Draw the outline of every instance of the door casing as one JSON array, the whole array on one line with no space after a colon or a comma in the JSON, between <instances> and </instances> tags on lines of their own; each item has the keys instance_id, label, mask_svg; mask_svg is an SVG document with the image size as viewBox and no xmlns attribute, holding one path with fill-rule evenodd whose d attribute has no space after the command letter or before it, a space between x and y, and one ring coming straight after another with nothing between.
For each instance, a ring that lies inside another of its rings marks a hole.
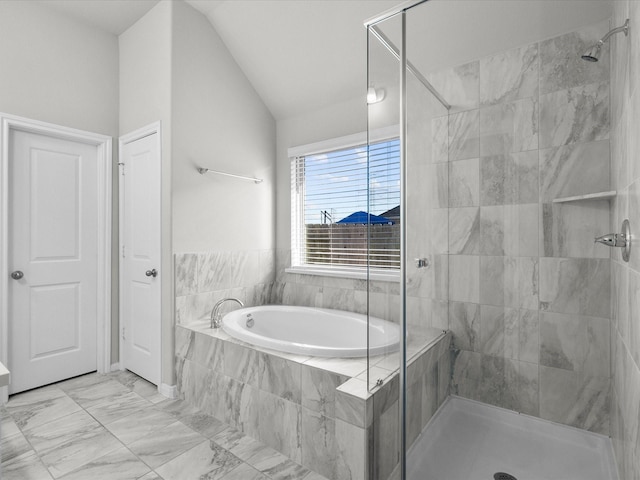
<instances>
[{"instance_id":1,"label":"door casing","mask_svg":"<svg viewBox=\"0 0 640 480\"><path fill-rule=\"evenodd\" d=\"M9 176L9 151L10 131L19 130L93 145L97 147L98 186L96 194L98 198L98 214L97 223L98 227L97 290L97 367L99 373L108 373L111 369L111 270L112 196L111 192L112 182L112 139L108 136L57 125L8 114L0 113L0 281L0 360L3 364L8 365L8 337L9 315L8 311L9 269L8 247L9 241L8 223L9 209ZM1 387L0 392L0 403L5 403L8 399L8 387Z\"/></svg>"}]
</instances>

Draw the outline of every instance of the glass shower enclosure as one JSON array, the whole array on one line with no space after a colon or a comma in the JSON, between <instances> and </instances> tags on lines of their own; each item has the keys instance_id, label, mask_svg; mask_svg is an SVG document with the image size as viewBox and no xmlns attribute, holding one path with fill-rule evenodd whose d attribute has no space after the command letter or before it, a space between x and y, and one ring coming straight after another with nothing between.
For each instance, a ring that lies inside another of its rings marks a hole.
<instances>
[{"instance_id":1,"label":"glass shower enclosure","mask_svg":"<svg viewBox=\"0 0 640 480\"><path fill-rule=\"evenodd\" d=\"M395 281L381 281L371 267L367 296L369 314L393 320L401 331L398 351L368 356L366 479L431 479L415 459L421 457L419 442L436 410L452 395L609 436L609 410L612 374L611 336L617 333L611 322L611 251L593 244L593 238L612 229L609 197L591 196L610 192L617 178L611 174L610 133L610 60L607 52L594 64L579 57L612 27L625 22L623 11L611 26L612 10L609 2L483 2L427 0L410 2L365 22L367 39L368 132L370 145L380 138L399 139L399 273Z\"/></svg>"}]
</instances>

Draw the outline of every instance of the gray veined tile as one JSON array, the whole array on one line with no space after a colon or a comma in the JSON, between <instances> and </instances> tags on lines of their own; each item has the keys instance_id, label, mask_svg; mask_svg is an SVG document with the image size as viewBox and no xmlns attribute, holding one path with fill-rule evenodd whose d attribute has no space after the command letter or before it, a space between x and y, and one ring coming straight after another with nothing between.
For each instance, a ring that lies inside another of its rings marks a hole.
<instances>
[{"instance_id":1,"label":"gray veined tile","mask_svg":"<svg viewBox=\"0 0 640 480\"><path fill-rule=\"evenodd\" d=\"M21 433L19 428L12 417L7 413L6 416L2 416L0 420L0 438L4 439L18 433Z\"/></svg>"},{"instance_id":2,"label":"gray veined tile","mask_svg":"<svg viewBox=\"0 0 640 480\"><path fill-rule=\"evenodd\" d=\"M192 295L198 293L198 264L197 266L198 255L191 253L177 253L175 256L175 269L174 273L175 291L176 296Z\"/></svg>"},{"instance_id":3,"label":"gray veined tile","mask_svg":"<svg viewBox=\"0 0 640 480\"><path fill-rule=\"evenodd\" d=\"M0 471L3 480L24 480L28 479L41 480L52 480L53 478L40 460L36 453L31 451L13 459L14 460L1 464Z\"/></svg>"},{"instance_id":4,"label":"gray veined tile","mask_svg":"<svg viewBox=\"0 0 640 480\"><path fill-rule=\"evenodd\" d=\"M449 161L461 160L479 157L479 112L477 109L453 114L449 116Z\"/></svg>"},{"instance_id":5,"label":"gray veined tile","mask_svg":"<svg viewBox=\"0 0 640 480\"><path fill-rule=\"evenodd\" d=\"M128 445L139 439L144 437L155 431L157 431L175 422L177 418L167 413L151 407L146 409L120 418L108 424L106 428L124 444Z\"/></svg>"},{"instance_id":6,"label":"gray veined tile","mask_svg":"<svg viewBox=\"0 0 640 480\"><path fill-rule=\"evenodd\" d=\"M212 437L228 427L226 424L212 416L202 413L195 413L197 414L187 415L180 418L180 421L193 430L208 438Z\"/></svg>"},{"instance_id":7,"label":"gray veined tile","mask_svg":"<svg viewBox=\"0 0 640 480\"><path fill-rule=\"evenodd\" d=\"M473 303L451 302L449 308L449 322L450 328L453 334L453 340L455 348L471 351L479 351L480 339L480 306Z\"/></svg>"},{"instance_id":8,"label":"gray veined tile","mask_svg":"<svg viewBox=\"0 0 640 480\"><path fill-rule=\"evenodd\" d=\"M480 104L487 105L502 103L524 98L537 96L538 92L538 44L534 44L513 49L480 60Z\"/></svg>"},{"instance_id":9,"label":"gray veined tile","mask_svg":"<svg viewBox=\"0 0 640 480\"><path fill-rule=\"evenodd\" d=\"M578 314L605 318L609 318L611 301L610 292L610 282L611 272L609 259L589 259L555 258L541 257L539 270L540 280L540 290L539 297L541 310L559 313Z\"/></svg>"},{"instance_id":10,"label":"gray veined tile","mask_svg":"<svg viewBox=\"0 0 640 480\"><path fill-rule=\"evenodd\" d=\"M608 83L598 83L556 92L541 96L540 103L540 148L547 148L581 142L586 142L602 140L609 138L610 122L610 99Z\"/></svg>"},{"instance_id":11,"label":"gray veined tile","mask_svg":"<svg viewBox=\"0 0 640 480\"><path fill-rule=\"evenodd\" d=\"M611 56L609 52L610 42L604 44L600 61L593 63L583 61L579 55L600 39L609 29L608 21L603 21L596 24L584 27L572 32L540 42L540 90L542 94L575 87L582 85L608 81L609 75L609 64Z\"/></svg>"},{"instance_id":12,"label":"gray veined tile","mask_svg":"<svg viewBox=\"0 0 640 480\"><path fill-rule=\"evenodd\" d=\"M22 429L32 428L81 410L79 406L61 390L54 388L53 389L35 390L26 393L13 396L6 405L7 410L13 417L18 427Z\"/></svg>"},{"instance_id":13,"label":"gray veined tile","mask_svg":"<svg viewBox=\"0 0 640 480\"><path fill-rule=\"evenodd\" d=\"M128 388L142 397L151 401L159 394L157 386L153 384L133 373L127 370L122 370L112 374L113 377Z\"/></svg>"},{"instance_id":14,"label":"gray veined tile","mask_svg":"<svg viewBox=\"0 0 640 480\"><path fill-rule=\"evenodd\" d=\"M175 422L140 439L132 443L127 447L149 466L154 469L174 458L203 441L204 437L179 422Z\"/></svg>"},{"instance_id":15,"label":"gray veined tile","mask_svg":"<svg viewBox=\"0 0 640 480\"><path fill-rule=\"evenodd\" d=\"M261 390L268 392L295 403L300 404L302 395L301 390L301 372L302 368L301 364L263 353L260 357L259 370L259 386Z\"/></svg>"},{"instance_id":16,"label":"gray veined tile","mask_svg":"<svg viewBox=\"0 0 640 480\"><path fill-rule=\"evenodd\" d=\"M441 163L448 162L449 158L449 142L448 131L449 117L447 116L434 118L431 122L432 138L431 146L432 144L432 150L431 155L432 163Z\"/></svg>"},{"instance_id":17,"label":"gray veined tile","mask_svg":"<svg viewBox=\"0 0 640 480\"><path fill-rule=\"evenodd\" d=\"M428 80L443 97L452 107L450 112L456 112L478 108L479 101L478 97L479 93L479 61L475 61L451 68L428 74Z\"/></svg>"},{"instance_id":18,"label":"gray veined tile","mask_svg":"<svg viewBox=\"0 0 640 480\"><path fill-rule=\"evenodd\" d=\"M479 159L474 159L462 160L449 163L449 207L470 207L479 205Z\"/></svg>"},{"instance_id":19,"label":"gray veined tile","mask_svg":"<svg viewBox=\"0 0 640 480\"><path fill-rule=\"evenodd\" d=\"M204 478L212 480L222 479L242 463L237 457L212 441L204 441L193 447L155 470L166 480L182 480L190 478Z\"/></svg>"},{"instance_id":20,"label":"gray veined tile","mask_svg":"<svg viewBox=\"0 0 640 480\"><path fill-rule=\"evenodd\" d=\"M138 459L136 456L123 446L86 464L74 471L63 476L62 479L67 480L84 480L88 479L99 480L128 480L133 478L137 479L150 472L150 468Z\"/></svg>"},{"instance_id":21,"label":"gray veined tile","mask_svg":"<svg viewBox=\"0 0 640 480\"><path fill-rule=\"evenodd\" d=\"M108 424L130 414L136 414L150 407L150 403L134 392L129 392L120 396L120 394L107 399L103 402L99 403L87 408L87 412L91 414L97 420L104 425Z\"/></svg>"},{"instance_id":22,"label":"gray veined tile","mask_svg":"<svg viewBox=\"0 0 640 480\"><path fill-rule=\"evenodd\" d=\"M104 429L94 418L83 410L81 410L42 425L37 426L23 430L24 434L35 450L41 455L57 449L60 445L72 443L93 436L97 433L104 431Z\"/></svg>"},{"instance_id":23,"label":"gray veined tile","mask_svg":"<svg viewBox=\"0 0 640 480\"><path fill-rule=\"evenodd\" d=\"M38 452L42 461L47 467L52 475L57 478L75 470L122 446L106 429L100 427L69 433L63 437L56 435L54 442L44 443L37 447L34 442L35 430L29 435L29 439ZM44 426L49 427L51 423Z\"/></svg>"},{"instance_id":24,"label":"gray veined tile","mask_svg":"<svg viewBox=\"0 0 640 480\"><path fill-rule=\"evenodd\" d=\"M581 143L540 150L540 197L542 202L547 203L556 198L574 196L610 190L610 149L609 140Z\"/></svg>"},{"instance_id":25,"label":"gray veined tile","mask_svg":"<svg viewBox=\"0 0 640 480\"><path fill-rule=\"evenodd\" d=\"M34 451L22 433L19 432L11 436L3 436L0 443L0 459L2 464L10 462L19 457Z\"/></svg>"},{"instance_id":26,"label":"gray veined tile","mask_svg":"<svg viewBox=\"0 0 640 480\"><path fill-rule=\"evenodd\" d=\"M331 373L324 370L303 365L301 372L301 383L303 395L302 396L302 406L311 410L333 417L335 416L336 402L336 388L349 378L345 376Z\"/></svg>"},{"instance_id":27,"label":"gray veined tile","mask_svg":"<svg viewBox=\"0 0 640 480\"><path fill-rule=\"evenodd\" d=\"M119 397L128 395L132 392L124 385L113 379L109 378L99 383L83 387L79 387L69 391L69 396L81 406L86 409L98 404L104 403L108 400L115 400Z\"/></svg>"},{"instance_id":28,"label":"gray veined tile","mask_svg":"<svg viewBox=\"0 0 640 480\"><path fill-rule=\"evenodd\" d=\"M269 446L283 453L296 462L301 460L301 446L300 442L301 434L301 406L288 401L265 392L259 391L259 420L258 424L259 438Z\"/></svg>"},{"instance_id":29,"label":"gray veined tile","mask_svg":"<svg viewBox=\"0 0 640 480\"><path fill-rule=\"evenodd\" d=\"M480 217L480 210L477 206L467 208L454 208L450 209L449 218L449 250L450 254L476 255L480 253L480 234L481 230Z\"/></svg>"},{"instance_id":30,"label":"gray veined tile","mask_svg":"<svg viewBox=\"0 0 640 480\"><path fill-rule=\"evenodd\" d=\"M610 251L598 244L594 243L592 239L608 231L610 222L609 204L608 200L560 204L542 204L542 239L541 248L546 257L610 258Z\"/></svg>"},{"instance_id":31,"label":"gray veined tile","mask_svg":"<svg viewBox=\"0 0 640 480\"><path fill-rule=\"evenodd\" d=\"M268 480L268 477L267 477L252 467L246 464L241 464L228 473L224 478L224 480Z\"/></svg>"},{"instance_id":32,"label":"gray veined tile","mask_svg":"<svg viewBox=\"0 0 640 480\"><path fill-rule=\"evenodd\" d=\"M324 416L306 409L302 409L301 435L302 447L302 463L312 470L331 478L336 478L337 455L338 455L335 431L335 419Z\"/></svg>"},{"instance_id":33,"label":"gray veined tile","mask_svg":"<svg viewBox=\"0 0 640 480\"><path fill-rule=\"evenodd\" d=\"M517 309L482 305L481 307L480 334L480 340L481 352L485 354L507 358L517 359L519 346L519 313Z\"/></svg>"}]
</instances>

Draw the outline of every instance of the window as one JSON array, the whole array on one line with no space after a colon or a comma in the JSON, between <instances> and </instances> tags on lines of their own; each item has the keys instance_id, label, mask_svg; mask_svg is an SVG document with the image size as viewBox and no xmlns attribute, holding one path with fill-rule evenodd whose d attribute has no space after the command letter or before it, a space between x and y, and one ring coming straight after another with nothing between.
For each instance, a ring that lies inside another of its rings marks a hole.
<instances>
[{"instance_id":1,"label":"window","mask_svg":"<svg viewBox=\"0 0 640 480\"><path fill-rule=\"evenodd\" d=\"M394 271L399 270L400 258L400 180L399 139L393 138L368 145L364 144L312 154L294 156L292 163L292 267L302 267L338 270L365 270L367 264L375 270ZM367 155L371 161L367 166Z\"/></svg>"}]
</instances>

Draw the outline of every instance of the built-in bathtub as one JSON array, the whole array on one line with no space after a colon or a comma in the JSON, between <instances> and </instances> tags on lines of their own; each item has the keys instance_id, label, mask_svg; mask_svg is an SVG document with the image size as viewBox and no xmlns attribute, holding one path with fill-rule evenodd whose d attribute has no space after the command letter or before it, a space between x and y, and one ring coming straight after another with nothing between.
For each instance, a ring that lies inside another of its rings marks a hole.
<instances>
[{"instance_id":1,"label":"built-in bathtub","mask_svg":"<svg viewBox=\"0 0 640 480\"><path fill-rule=\"evenodd\" d=\"M348 358L334 358L282 352L249 344L231 336L223 328L211 329L208 321L201 320L176 326L176 368L179 396L202 411L214 416L280 452L307 468L333 480L387 480L398 465L398 445L387 443L390 438L397 438L399 398L397 367L399 363L398 352L369 357L369 369L366 357ZM420 431L447 396L450 374L449 344L450 334L434 328L425 328L420 336L409 336L407 347L407 392L412 418L406 419L410 429Z\"/></svg>"},{"instance_id":2,"label":"built-in bathtub","mask_svg":"<svg viewBox=\"0 0 640 480\"><path fill-rule=\"evenodd\" d=\"M256 346L294 354L336 358L352 358L381 355L397 351L399 344L399 326L389 321L356 313L332 309L291 306L267 305L234 310L223 317L223 329L231 336Z\"/></svg>"}]
</instances>

